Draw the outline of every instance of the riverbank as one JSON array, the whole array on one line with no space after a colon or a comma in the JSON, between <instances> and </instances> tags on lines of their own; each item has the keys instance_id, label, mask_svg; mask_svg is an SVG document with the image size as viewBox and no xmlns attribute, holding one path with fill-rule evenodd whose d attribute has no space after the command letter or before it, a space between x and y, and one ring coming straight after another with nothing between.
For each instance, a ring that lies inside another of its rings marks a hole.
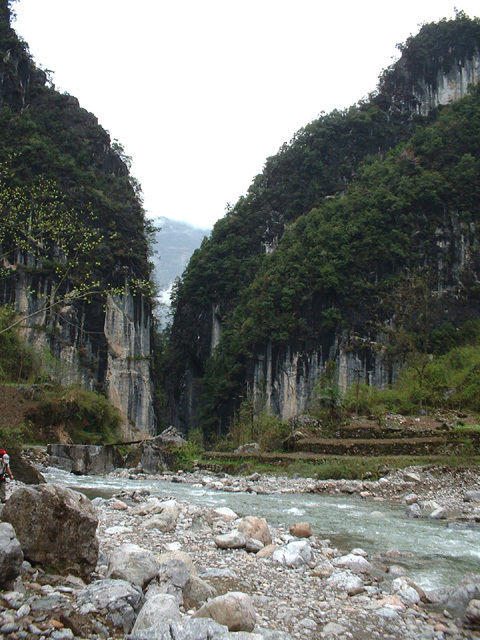
<instances>
[{"instance_id":1,"label":"riverbank","mask_svg":"<svg viewBox=\"0 0 480 640\"><path fill-rule=\"evenodd\" d=\"M119 514L114 514L115 523L128 529L107 538L112 529L112 512L104 512L100 530L106 548L111 552L116 545L129 541L153 549L181 549L192 556L202 575L221 592L238 589L252 595L261 626L288 632L294 638L331 638L365 640L369 638L408 639L479 638L480 634L475 630L462 628L463 622L454 619L442 602L445 593L424 593L418 587L411 592L406 588L408 576L401 553L394 549L382 556L368 556L359 549L335 549L328 539L314 533L308 540L312 550L312 561L308 564L293 569L273 562L272 557L259 558L243 549L219 549L215 543L216 537L235 528L236 522L211 510L181 502L179 521L174 530L162 534L161 540L147 533L131 505L132 496L120 496L129 507ZM292 494L292 506L295 493L357 494L372 504L372 511L379 501L405 502L405 509L416 503L427 518L436 508L432 500L447 511L445 517L474 523L480 516L479 501L464 501L466 494L480 487L480 469L415 468L393 470L378 481L319 481L304 478L268 477L258 474L248 477L206 474L199 472L162 475L162 479L223 492L276 493ZM287 528L273 530L273 543L280 547L293 539ZM352 553L359 558L364 557L370 565L365 572L359 569L360 562L351 561L350 568L338 560Z\"/></svg>"},{"instance_id":2,"label":"riverbank","mask_svg":"<svg viewBox=\"0 0 480 640\"><path fill-rule=\"evenodd\" d=\"M239 590L251 596L257 616L257 629L269 629L287 633L294 639L312 639L365 640L373 638L431 640L480 638L478 630L464 626L471 623L465 616L466 602L455 609L451 605L453 591L425 592L408 580L408 555L393 548L382 554L368 554L360 549L336 548L327 537L314 530L309 538L300 539L310 548L309 560L296 566L288 566L274 558L272 550L257 553L247 552L245 548L227 549L218 547L218 537L229 533L239 525L236 516L227 509L209 508L169 496L153 497L144 489L120 491L114 498L94 500L99 520L97 533L101 547L100 559L93 580L107 576L110 557L124 544L134 544L158 554L182 551L190 556L200 577L220 594ZM323 481L302 478L270 477L255 474L245 477L199 472L158 475L155 479L221 492L228 506L228 493L291 494L293 507L296 494L357 495L371 505L373 512L376 504L385 501L410 507L417 504L422 516L428 519L437 507L444 509L443 519L475 526L480 517L480 495L470 493L480 490L480 468L460 469L413 467L403 470L385 470L385 475L377 481ZM0 638L53 638L57 640L76 638L119 638L123 635L110 629L100 613L93 610L86 616L81 614L76 597L82 586L75 580L45 575L36 567L22 576L25 594L2 594ZM286 526L270 527L273 545L284 549L294 538ZM152 480L152 476L121 470L113 474L121 479ZM151 526L153 515L168 512L172 516L165 525ZM24 619L28 606L31 622L40 632L31 631L21 623L22 606ZM43 612L41 601L49 603L62 601L61 609L52 608L48 615ZM191 616L195 609L186 605L183 612ZM464 589L462 598L470 600L472 592ZM480 578L469 582L480 586Z\"/></svg>"}]
</instances>

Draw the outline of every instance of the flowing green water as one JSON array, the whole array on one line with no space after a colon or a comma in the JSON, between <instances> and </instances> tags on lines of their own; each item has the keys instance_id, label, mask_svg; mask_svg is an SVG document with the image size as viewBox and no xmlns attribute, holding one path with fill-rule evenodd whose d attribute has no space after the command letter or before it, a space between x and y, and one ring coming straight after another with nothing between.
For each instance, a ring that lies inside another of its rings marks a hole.
<instances>
[{"instance_id":1,"label":"flowing green water","mask_svg":"<svg viewBox=\"0 0 480 640\"><path fill-rule=\"evenodd\" d=\"M336 497L311 494L281 494L259 495L248 493L224 492L194 488L190 485L150 480L133 480L96 476L77 476L50 468L45 477L49 481L82 491L90 498L97 496L109 497L123 489L147 488L154 495L174 498L209 507L228 506L241 516L252 515L266 518L271 526L289 525L299 521L309 521L316 536L330 539L333 546L349 551L356 547L362 547L371 556L376 553L384 553L393 548L407 555L395 562L407 567L409 575L425 589L456 585L467 573L480 573L480 527L463 525L428 519L411 519L406 517L402 506L383 503L376 503L356 497L346 496Z\"/></svg>"}]
</instances>

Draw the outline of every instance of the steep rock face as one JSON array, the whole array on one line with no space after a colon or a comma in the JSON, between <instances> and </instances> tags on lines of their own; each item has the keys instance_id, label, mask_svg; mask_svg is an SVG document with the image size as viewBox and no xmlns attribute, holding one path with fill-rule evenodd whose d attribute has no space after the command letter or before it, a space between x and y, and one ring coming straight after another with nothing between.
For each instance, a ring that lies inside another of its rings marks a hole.
<instances>
[{"instance_id":1,"label":"steep rock face","mask_svg":"<svg viewBox=\"0 0 480 640\"><path fill-rule=\"evenodd\" d=\"M116 295L108 296L106 310L104 331L108 353L105 378L108 397L141 432L155 434L155 417L153 409L153 393L151 376L150 353L151 317L150 310L142 299L137 300L128 292L122 296Z\"/></svg>"},{"instance_id":2,"label":"steep rock face","mask_svg":"<svg viewBox=\"0 0 480 640\"><path fill-rule=\"evenodd\" d=\"M324 332L319 319L325 311L341 306L341 300L330 292L321 299L312 291L309 310L295 308L285 311L282 292L289 305L298 269L294 264L284 268L285 280L280 282L277 274L268 274L268 265L299 218L335 199L335 194L345 194L355 181L360 162L368 155L384 160L389 149L409 139L417 126L422 128L435 121L441 111L437 107L451 104L468 93L468 86L479 81L480 23L459 13L455 20L425 25L417 36L408 39L399 61L383 74L377 91L368 101L342 113L336 112L304 128L273 157L267 160L263 174L256 177L247 194L215 226L211 237L192 258L179 288L172 333L175 361L172 371L177 380L169 397L168 420L185 431L195 426L202 412L206 421L213 417L220 429L226 429L241 398L253 393L258 408L265 407L286 418L307 408L314 388L328 360L335 360L341 389L357 381L383 386L391 381L398 367L386 362L380 345L386 336L372 334L364 325L369 310L363 308L356 319L353 310L344 310L350 327ZM451 207L433 235L438 246L425 262L431 267L435 264L438 274L436 290L450 300L451 309L472 273L478 242L476 228L462 221ZM257 305L245 303L245 296L260 296L262 283L252 292L249 288L257 275L276 302L269 307L268 297ZM414 232L420 241L416 250L417 256L429 254L431 247L420 225ZM276 330L279 323L263 321L262 315L289 316L281 331ZM372 270L368 275L372 287L377 284L375 247L371 247ZM267 330L255 333L255 323L274 327L275 339L269 339ZM402 160L414 169L419 161L406 151ZM397 258L395 266L388 265L391 274L401 267ZM310 335L310 340L299 340L303 330ZM417 212L409 210L404 213L405 221ZM294 324L300 316L304 321L303 329ZM209 417L201 403L214 399L207 407ZM305 277L315 281L304 264ZM317 254L321 253L323 238L319 238ZM332 265L330 277L333 283L336 269ZM295 238L300 246L305 239ZM259 311L253 320L252 309Z\"/></svg>"},{"instance_id":3,"label":"steep rock face","mask_svg":"<svg viewBox=\"0 0 480 640\"><path fill-rule=\"evenodd\" d=\"M90 390L105 389L106 395L114 406L119 409L124 419L121 435L128 440L137 430L152 435L156 433L156 419L153 407L153 389L150 358L151 312L148 304L139 296L135 296L127 290L124 295L113 294L107 296L104 313L102 304L61 303L62 291L58 291L52 280L22 273L10 289L0 281L0 303L13 303L18 314L27 318L21 329L21 334L40 351L48 350L54 357L49 360L50 375L64 385L77 384Z\"/></svg>"},{"instance_id":4,"label":"steep rock face","mask_svg":"<svg viewBox=\"0 0 480 640\"><path fill-rule=\"evenodd\" d=\"M5 181L6 189L53 182L65 209L75 210L80 225L95 227L103 236L96 255L87 255L95 264L88 285L94 294L68 297L69 292L85 284L81 278L71 281L68 261L57 246L35 257L26 249L12 251L12 246L0 246L0 303L13 305L17 313L25 319L20 328L23 334L39 351L50 351L50 376L65 385L76 383L88 389L103 391L124 416L124 436L129 437L133 429L154 435L156 430L151 374L150 345L152 311L149 297L132 291L128 282L148 282L150 270L143 209L129 178L129 170L121 151L113 149L109 134L100 126L96 117L81 107L75 97L60 94L47 84L46 74L34 66L26 44L20 41L10 25L10 2L0 0L0 116L3 129L0 141L0 163L7 163L10 182ZM0 210L8 221L8 205ZM55 271L55 261L61 268Z\"/></svg>"},{"instance_id":5,"label":"steep rock face","mask_svg":"<svg viewBox=\"0 0 480 640\"><path fill-rule=\"evenodd\" d=\"M439 69L434 83L429 83L425 79L421 79L413 88L413 93L418 102L417 107L417 112L423 115L428 115L430 111L440 106L447 105L467 95L469 85L474 85L478 83L480 79L480 55L478 49L469 60L455 60L450 70L446 73Z\"/></svg>"},{"instance_id":6,"label":"steep rock face","mask_svg":"<svg viewBox=\"0 0 480 640\"><path fill-rule=\"evenodd\" d=\"M388 339L381 329L372 334L361 324L348 330L339 330L319 336L318 342L303 344L293 340L282 346L268 342L264 348L259 348L247 373L256 410L267 410L286 420L306 411L311 403L316 385L320 377L325 374L327 362L335 362L338 386L344 393L351 384L362 383L382 388L392 382L399 369L399 364L388 359L386 349ZM476 281L480 266L480 235L477 223L461 221L458 214L452 214L445 224L434 229L435 249L428 257L434 267L436 280L433 284L434 296L438 299L437 322L450 321L456 326L479 315L478 300L464 296L470 282Z\"/></svg>"}]
</instances>

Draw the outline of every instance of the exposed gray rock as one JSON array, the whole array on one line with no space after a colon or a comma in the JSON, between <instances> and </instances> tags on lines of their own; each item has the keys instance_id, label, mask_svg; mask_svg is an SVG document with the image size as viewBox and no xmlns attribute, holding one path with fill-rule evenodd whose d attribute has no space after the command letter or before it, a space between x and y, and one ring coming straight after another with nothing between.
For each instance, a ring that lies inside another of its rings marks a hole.
<instances>
[{"instance_id":1,"label":"exposed gray rock","mask_svg":"<svg viewBox=\"0 0 480 640\"><path fill-rule=\"evenodd\" d=\"M158 576L160 587L164 592L173 596L174 596L179 605L183 602L183 589L187 583L190 577L190 572L188 566L180 560L176 559L172 559L167 562L161 564Z\"/></svg>"},{"instance_id":2,"label":"exposed gray rock","mask_svg":"<svg viewBox=\"0 0 480 640\"><path fill-rule=\"evenodd\" d=\"M252 538L259 540L266 546L272 543L272 536L267 522L265 518L260 518L252 516L247 516L241 520L237 527L239 532L244 536L245 540Z\"/></svg>"},{"instance_id":3,"label":"exposed gray rock","mask_svg":"<svg viewBox=\"0 0 480 640\"><path fill-rule=\"evenodd\" d=\"M421 478L419 474L409 471L404 471L403 474L404 480L408 482L412 482L417 483L421 482Z\"/></svg>"},{"instance_id":4,"label":"exposed gray rock","mask_svg":"<svg viewBox=\"0 0 480 640\"><path fill-rule=\"evenodd\" d=\"M355 592L364 588L364 581L359 577L348 570L333 574L326 580L326 584L339 591L348 592Z\"/></svg>"},{"instance_id":5,"label":"exposed gray rock","mask_svg":"<svg viewBox=\"0 0 480 640\"><path fill-rule=\"evenodd\" d=\"M356 573L369 572L373 569L373 567L370 562L361 556L350 553L344 556L339 557L332 560L332 564L336 567L347 568Z\"/></svg>"},{"instance_id":6,"label":"exposed gray rock","mask_svg":"<svg viewBox=\"0 0 480 640\"><path fill-rule=\"evenodd\" d=\"M153 440L157 443L164 444L172 444L178 446L182 445L187 444L187 441L179 431L172 426L169 426Z\"/></svg>"},{"instance_id":7,"label":"exposed gray rock","mask_svg":"<svg viewBox=\"0 0 480 640\"><path fill-rule=\"evenodd\" d=\"M469 626L480 627L480 599L472 599L468 604L465 613L465 617L468 622Z\"/></svg>"},{"instance_id":8,"label":"exposed gray rock","mask_svg":"<svg viewBox=\"0 0 480 640\"><path fill-rule=\"evenodd\" d=\"M172 506L162 510L161 513L148 518L143 521L141 526L146 529L157 529L163 533L171 531L175 529L179 514L178 507Z\"/></svg>"},{"instance_id":9,"label":"exposed gray rock","mask_svg":"<svg viewBox=\"0 0 480 640\"><path fill-rule=\"evenodd\" d=\"M220 624L227 626L230 631L252 631L256 623L256 616L251 597L244 593L240 592L231 592L226 594L212 599L195 612L193 617L202 617L211 618Z\"/></svg>"},{"instance_id":10,"label":"exposed gray rock","mask_svg":"<svg viewBox=\"0 0 480 640\"><path fill-rule=\"evenodd\" d=\"M346 630L346 628L334 622L329 622L331 623L326 624L323 629L322 636L325 637L338 636L344 634Z\"/></svg>"},{"instance_id":11,"label":"exposed gray rock","mask_svg":"<svg viewBox=\"0 0 480 640\"><path fill-rule=\"evenodd\" d=\"M263 549L265 548L265 546L261 541L254 538L248 538L245 545L245 548L248 552L253 553L257 553Z\"/></svg>"},{"instance_id":12,"label":"exposed gray rock","mask_svg":"<svg viewBox=\"0 0 480 640\"><path fill-rule=\"evenodd\" d=\"M141 633L148 630L163 632L168 626L171 621L180 620L182 615L179 609L177 601L173 595L161 593L153 596L147 600L140 610L133 626L131 637L140 639L144 637Z\"/></svg>"},{"instance_id":13,"label":"exposed gray rock","mask_svg":"<svg viewBox=\"0 0 480 640\"><path fill-rule=\"evenodd\" d=\"M433 511L430 515L431 520L432 519L446 519L447 517L447 511L443 507L439 507Z\"/></svg>"},{"instance_id":14,"label":"exposed gray rock","mask_svg":"<svg viewBox=\"0 0 480 640\"><path fill-rule=\"evenodd\" d=\"M445 603L445 608L453 614L459 617L463 617L469 602L472 600L476 600L480 599L480 576L471 576L460 583L457 588L450 593Z\"/></svg>"},{"instance_id":15,"label":"exposed gray rock","mask_svg":"<svg viewBox=\"0 0 480 640\"><path fill-rule=\"evenodd\" d=\"M238 638L236 634L231 634L225 626L219 624L211 619L195 619L183 618L179 620L165 621L160 622L154 626L142 631L135 631L127 637L127 640L234 640L242 640L242 638ZM252 640L258 639L252 636Z\"/></svg>"},{"instance_id":16,"label":"exposed gray rock","mask_svg":"<svg viewBox=\"0 0 480 640\"><path fill-rule=\"evenodd\" d=\"M24 558L21 546L16 536L14 528L10 523L2 522L0 525L0 588L10 588L14 580L20 575Z\"/></svg>"},{"instance_id":17,"label":"exposed gray rock","mask_svg":"<svg viewBox=\"0 0 480 640\"><path fill-rule=\"evenodd\" d=\"M23 456L19 455L11 458L11 465L16 481L22 482L26 484L42 484L46 482L44 476L36 469L34 465L24 458Z\"/></svg>"},{"instance_id":18,"label":"exposed gray rock","mask_svg":"<svg viewBox=\"0 0 480 640\"><path fill-rule=\"evenodd\" d=\"M417 590L412 586L409 583L404 577L399 577L394 579L391 585L391 589L392 593L399 597L401 601L407 605L418 604L420 601L420 596Z\"/></svg>"},{"instance_id":19,"label":"exposed gray rock","mask_svg":"<svg viewBox=\"0 0 480 640\"><path fill-rule=\"evenodd\" d=\"M196 576L190 576L183 589L183 601L186 607L190 608L194 607L196 608L208 600L217 596L217 591L214 587L210 585L204 580Z\"/></svg>"},{"instance_id":20,"label":"exposed gray rock","mask_svg":"<svg viewBox=\"0 0 480 640\"><path fill-rule=\"evenodd\" d=\"M420 518L422 515L421 509L419 505L417 503L413 503L413 504L407 506L405 513L406 516L410 518Z\"/></svg>"},{"instance_id":21,"label":"exposed gray rock","mask_svg":"<svg viewBox=\"0 0 480 640\"><path fill-rule=\"evenodd\" d=\"M153 553L146 549L134 544L124 544L114 551L109 560L108 568L106 577L109 578L125 580L144 589L149 582L157 575L160 567L160 563Z\"/></svg>"},{"instance_id":22,"label":"exposed gray rock","mask_svg":"<svg viewBox=\"0 0 480 640\"><path fill-rule=\"evenodd\" d=\"M135 467L140 471L151 473L160 473L171 467L175 457L173 453L165 449L165 445L157 438L149 440L146 440L128 454L125 460L125 465L130 468Z\"/></svg>"},{"instance_id":23,"label":"exposed gray rock","mask_svg":"<svg viewBox=\"0 0 480 640\"><path fill-rule=\"evenodd\" d=\"M223 549L227 549L244 548L246 544L246 539L238 530L234 530L228 533L216 536L214 540L217 547Z\"/></svg>"},{"instance_id":24,"label":"exposed gray rock","mask_svg":"<svg viewBox=\"0 0 480 640\"><path fill-rule=\"evenodd\" d=\"M480 501L480 490L472 490L465 493L464 498L463 498L465 502L471 502L471 501L475 502Z\"/></svg>"},{"instance_id":25,"label":"exposed gray rock","mask_svg":"<svg viewBox=\"0 0 480 640\"><path fill-rule=\"evenodd\" d=\"M84 495L72 490L57 485L45 484L21 488L15 491L5 505L0 516L2 521L11 523L14 527L26 559L33 562L57 567L62 570L84 577L88 577L97 564L99 544L95 534L98 522L95 510L88 499Z\"/></svg>"},{"instance_id":26,"label":"exposed gray rock","mask_svg":"<svg viewBox=\"0 0 480 640\"><path fill-rule=\"evenodd\" d=\"M116 448L112 446L67 444L48 444L47 451L50 456L50 465L54 466L76 474L85 475L92 474L99 475L103 475L113 471L118 468L123 466L123 458Z\"/></svg>"},{"instance_id":27,"label":"exposed gray rock","mask_svg":"<svg viewBox=\"0 0 480 640\"><path fill-rule=\"evenodd\" d=\"M312 559L312 552L310 544L305 540L298 541L293 541L275 550L272 557L274 561L288 567L298 567L310 563Z\"/></svg>"},{"instance_id":28,"label":"exposed gray rock","mask_svg":"<svg viewBox=\"0 0 480 640\"><path fill-rule=\"evenodd\" d=\"M173 551L169 552L166 552L157 556L160 565L168 563L172 560L178 560L184 563L188 568L190 575L197 576L198 574L197 570L192 559L189 554L183 551Z\"/></svg>"},{"instance_id":29,"label":"exposed gray rock","mask_svg":"<svg viewBox=\"0 0 480 640\"><path fill-rule=\"evenodd\" d=\"M139 612L141 609L145 600L144 596L140 588L124 580L104 579L91 584L81 591L77 597L77 602L80 607L80 611L84 613L88 613L92 607L106 616L109 621L116 627L127 633L131 630Z\"/></svg>"}]
</instances>

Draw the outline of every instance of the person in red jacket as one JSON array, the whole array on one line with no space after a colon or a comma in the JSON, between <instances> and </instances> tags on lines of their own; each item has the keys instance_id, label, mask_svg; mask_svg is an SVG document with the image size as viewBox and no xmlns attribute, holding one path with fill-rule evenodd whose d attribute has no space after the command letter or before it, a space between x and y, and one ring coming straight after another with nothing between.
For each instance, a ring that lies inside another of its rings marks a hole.
<instances>
[{"instance_id":1,"label":"person in red jacket","mask_svg":"<svg viewBox=\"0 0 480 640\"><path fill-rule=\"evenodd\" d=\"M9 465L10 461L9 455L7 453L4 449L0 449L0 500L2 503L6 503L6 476L8 475L12 481L14 478Z\"/></svg>"}]
</instances>

